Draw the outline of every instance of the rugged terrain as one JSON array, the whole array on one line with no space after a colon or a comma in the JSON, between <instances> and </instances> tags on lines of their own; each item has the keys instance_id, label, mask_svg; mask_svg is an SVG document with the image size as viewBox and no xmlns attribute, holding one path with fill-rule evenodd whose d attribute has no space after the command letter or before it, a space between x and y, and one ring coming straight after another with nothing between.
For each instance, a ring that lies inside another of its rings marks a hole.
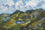
<instances>
[{"instance_id":1,"label":"rugged terrain","mask_svg":"<svg viewBox=\"0 0 45 30\"><path fill-rule=\"evenodd\" d=\"M45 10L41 10L38 9L34 10L28 10L25 12L17 10L12 14L6 15L8 14L1 14L0 17L0 29L3 30L45 30Z\"/></svg>"}]
</instances>

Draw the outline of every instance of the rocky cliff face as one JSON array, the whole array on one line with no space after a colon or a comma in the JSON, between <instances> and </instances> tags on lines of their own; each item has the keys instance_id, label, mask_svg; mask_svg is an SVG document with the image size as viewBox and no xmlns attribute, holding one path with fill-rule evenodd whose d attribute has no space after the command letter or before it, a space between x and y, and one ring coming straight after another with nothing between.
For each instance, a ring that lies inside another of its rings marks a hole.
<instances>
[{"instance_id":1,"label":"rocky cliff face","mask_svg":"<svg viewBox=\"0 0 45 30\"><path fill-rule=\"evenodd\" d=\"M40 10L33 12L30 14L31 21L33 18L36 18L36 20L34 19L32 23L32 21L28 24L27 24L26 28L25 26L23 30L25 29L26 30L44 30L45 28L44 29L45 25L44 27L45 23L45 12ZM42 26L43 26L43 27L42 28Z\"/></svg>"},{"instance_id":2,"label":"rocky cliff face","mask_svg":"<svg viewBox=\"0 0 45 30\"><path fill-rule=\"evenodd\" d=\"M45 12L41 11L42 10L38 10L34 12L33 12L30 14L31 18L31 19L36 18L38 18L45 17Z\"/></svg>"}]
</instances>

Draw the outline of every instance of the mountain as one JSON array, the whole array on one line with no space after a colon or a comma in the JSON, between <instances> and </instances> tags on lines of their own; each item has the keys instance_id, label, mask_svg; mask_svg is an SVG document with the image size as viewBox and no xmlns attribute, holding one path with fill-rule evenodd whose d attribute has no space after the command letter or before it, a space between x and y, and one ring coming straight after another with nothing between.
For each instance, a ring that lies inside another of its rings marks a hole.
<instances>
[{"instance_id":1,"label":"mountain","mask_svg":"<svg viewBox=\"0 0 45 30\"><path fill-rule=\"evenodd\" d=\"M9 15L11 15L16 14L20 12L20 14L25 12L18 10L17 10L13 13Z\"/></svg>"},{"instance_id":2,"label":"mountain","mask_svg":"<svg viewBox=\"0 0 45 30\"><path fill-rule=\"evenodd\" d=\"M7 16L6 14L2 14L0 18L0 26L3 27L2 29L5 29L5 28L11 30L12 28L13 30L17 30L18 29L18 30L21 30L22 29L22 30L29 30L30 28L31 30L33 29L33 30L35 30L34 28L36 28L36 30L37 30L37 27L39 30L40 28L44 28L45 26L44 25L45 25L45 11L41 9L36 9L36 10L27 10L26 12L21 11L17 10L14 13L8 15L8 17ZM8 20L4 22L5 19L9 19ZM39 28L39 27L41 27ZM8 18L9 17L9 18ZM19 29L18 28L19 28Z\"/></svg>"},{"instance_id":3,"label":"mountain","mask_svg":"<svg viewBox=\"0 0 45 30\"><path fill-rule=\"evenodd\" d=\"M27 10L26 13L30 13L29 14L35 11L36 10Z\"/></svg>"}]
</instances>

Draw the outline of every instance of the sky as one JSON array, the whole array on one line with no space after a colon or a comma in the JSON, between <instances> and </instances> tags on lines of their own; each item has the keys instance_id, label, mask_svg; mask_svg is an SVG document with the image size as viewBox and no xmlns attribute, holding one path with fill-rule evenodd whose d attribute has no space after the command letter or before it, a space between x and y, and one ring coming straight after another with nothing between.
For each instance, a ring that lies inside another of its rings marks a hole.
<instances>
[{"instance_id":1,"label":"sky","mask_svg":"<svg viewBox=\"0 0 45 30\"><path fill-rule=\"evenodd\" d=\"M45 0L0 0L0 14L5 13L10 14L16 11L17 10L19 10L25 12L27 10L36 9L40 9L41 8L45 10Z\"/></svg>"}]
</instances>

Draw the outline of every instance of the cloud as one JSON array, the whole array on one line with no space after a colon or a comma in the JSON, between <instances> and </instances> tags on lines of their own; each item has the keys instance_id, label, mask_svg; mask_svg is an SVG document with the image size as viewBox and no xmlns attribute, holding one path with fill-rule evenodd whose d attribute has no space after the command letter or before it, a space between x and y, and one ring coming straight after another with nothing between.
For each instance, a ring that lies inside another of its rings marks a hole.
<instances>
[{"instance_id":1,"label":"cloud","mask_svg":"<svg viewBox=\"0 0 45 30\"><path fill-rule=\"evenodd\" d=\"M0 5L3 4L4 4L8 1L6 0L0 0Z\"/></svg>"},{"instance_id":2,"label":"cloud","mask_svg":"<svg viewBox=\"0 0 45 30\"><path fill-rule=\"evenodd\" d=\"M7 4L10 6L14 5L14 4L13 0L7 0L7 1L6 5Z\"/></svg>"},{"instance_id":3,"label":"cloud","mask_svg":"<svg viewBox=\"0 0 45 30\"><path fill-rule=\"evenodd\" d=\"M0 13L12 13L16 10L24 11L25 13L26 10L37 9L41 8L45 9L45 0L0 0Z\"/></svg>"},{"instance_id":4,"label":"cloud","mask_svg":"<svg viewBox=\"0 0 45 30\"><path fill-rule=\"evenodd\" d=\"M9 14L10 14L16 11L15 8L11 7L9 7L8 11L9 9Z\"/></svg>"},{"instance_id":5,"label":"cloud","mask_svg":"<svg viewBox=\"0 0 45 30\"><path fill-rule=\"evenodd\" d=\"M35 2L31 1L27 2L26 3L25 7L28 6L26 7L30 6L33 7L37 5Z\"/></svg>"},{"instance_id":6,"label":"cloud","mask_svg":"<svg viewBox=\"0 0 45 30\"><path fill-rule=\"evenodd\" d=\"M38 4L34 3L36 2L30 1L25 1L25 6L24 3L21 1L17 1L15 4L15 8L20 10L21 11L25 11L29 9L31 9Z\"/></svg>"},{"instance_id":7,"label":"cloud","mask_svg":"<svg viewBox=\"0 0 45 30\"><path fill-rule=\"evenodd\" d=\"M44 10L45 8L45 4L44 4L42 5L41 5Z\"/></svg>"},{"instance_id":8,"label":"cloud","mask_svg":"<svg viewBox=\"0 0 45 30\"><path fill-rule=\"evenodd\" d=\"M35 8L37 9L42 8L43 10L45 6L43 5L45 5L45 1L43 0L39 2ZM44 7L43 8L43 6L44 6Z\"/></svg>"},{"instance_id":9,"label":"cloud","mask_svg":"<svg viewBox=\"0 0 45 30\"><path fill-rule=\"evenodd\" d=\"M7 11L8 9L8 8L1 5L0 6L0 13L3 13Z\"/></svg>"},{"instance_id":10,"label":"cloud","mask_svg":"<svg viewBox=\"0 0 45 30\"><path fill-rule=\"evenodd\" d=\"M14 5L14 4L13 0L0 0L0 4L8 5L7 4L10 6Z\"/></svg>"},{"instance_id":11,"label":"cloud","mask_svg":"<svg viewBox=\"0 0 45 30\"><path fill-rule=\"evenodd\" d=\"M10 7L8 8L2 5L0 5L0 14L3 13L5 13L10 14L14 12L16 10L12 7Z\"/></svg>"},{"instance_id":12,"label":"cloud","mask_svg":"<svg viewBox=\"0 0 45 30\"><path fill-rule=\"evenodd\" d=\"M30 5L32 7L38 6L36 5L41 1L43 0L30 0L25 2L27 7L28 6Z\"/></svg>"},{"instance_id":13,"label":"cloud","mask_svg":"<svg viewBox=\"0 0 45 30\"><path fill-rule=\"evenodd\" d=\"M23 4L22 1L19 1L15 3L15 7L16 9L20 9L23 8Z\"/></svg>"}]
</instances>

